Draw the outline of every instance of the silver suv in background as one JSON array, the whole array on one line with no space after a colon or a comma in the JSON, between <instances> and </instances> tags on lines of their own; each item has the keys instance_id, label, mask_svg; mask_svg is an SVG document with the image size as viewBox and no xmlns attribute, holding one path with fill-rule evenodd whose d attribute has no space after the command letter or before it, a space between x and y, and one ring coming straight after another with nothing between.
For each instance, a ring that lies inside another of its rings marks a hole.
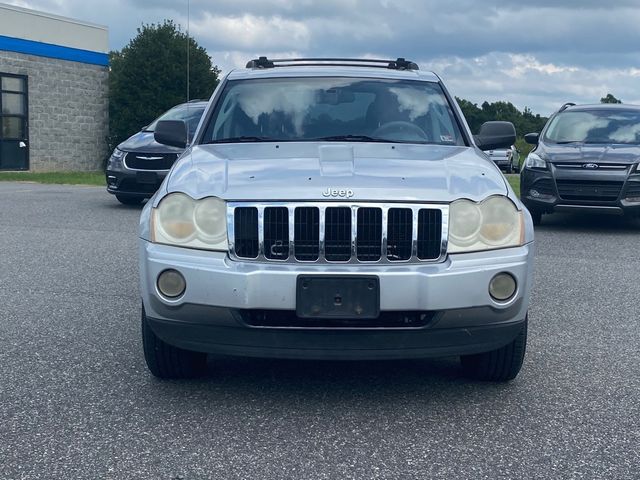
<instances>
[{"instance_id":1,"label":"silver suv in background","mask_svg":"<svg viewBox=\"0 0 640 480\"><path fill-rule=\"evenodd\" d=\"M319 359L389 359L460 355L464 370L475 378L497 381L511 380L518 374L524 358L533 267L533 228L530 216L495 165L481 151L511 146L515 139L514 125L506 122L487 122L473 138L458 106L438 76L406 60L272 60L262 57L227 75L214 93L193 142L141 213L139 243L143 346L150 372L163 379L202 374L208 353L244 356ZM188 138L183 121L160 121L154 135L158 142L184 149Z\"/></svg>"},{"instance_id":2,"label":"silver suv in background","mask_svg":"<svg viewBox=\"0 0 640 480\"><path fill-rule=\"evenodd\" d=\"M520 157L519 152L513 144L508 148L490 150L487 152L492 161L502 170L508 173L514 173L519 171L519 165Z\"/></svg>"}]
</instances>

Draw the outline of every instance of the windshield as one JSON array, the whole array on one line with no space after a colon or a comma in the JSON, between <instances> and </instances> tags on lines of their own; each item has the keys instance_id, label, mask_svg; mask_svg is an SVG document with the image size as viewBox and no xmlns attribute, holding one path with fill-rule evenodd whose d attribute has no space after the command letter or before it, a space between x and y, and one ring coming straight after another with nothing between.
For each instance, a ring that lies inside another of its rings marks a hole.
<instances>
[{"instance_id":1,"label":"windshield","mask_svg":"<svg viewBox=\"0 0 640 480\"><path fill-rule=\"evenodd\" d=\"M204 106L200 105L197 106L193 105L180 105L169 110L160 116L144 129L144 131L153 132L155 129L157 122L162 120L181 120L186 122L190 138L194 134L205 108Z\"/></svg>"},{"instance_id":2,"label":"windshield","mask_svg":"<svg viewBox=\"0 0 640 480\"><path fill-rule=\"evenodd\" d=\"M545 134L545 139L552 142L558 143L629 144L640 144L640 111L628 110L614 110L598 109L589 111L566 111L555 116L551 122Z\"/></svg>"},{"instance_id":3,"label":"windshield","mask_svg":"<svg viewBox=\"0 0 640 480\"><path fill-rule=\"evenodd\" d=\"M465 145L464 141L448 102L439 84L434 82L355 78L304 77L229 81L222 92L203 138L203 143L278 141L378 141L405 143L426 143L448 145Z\"/></svg>"}]
</instances>

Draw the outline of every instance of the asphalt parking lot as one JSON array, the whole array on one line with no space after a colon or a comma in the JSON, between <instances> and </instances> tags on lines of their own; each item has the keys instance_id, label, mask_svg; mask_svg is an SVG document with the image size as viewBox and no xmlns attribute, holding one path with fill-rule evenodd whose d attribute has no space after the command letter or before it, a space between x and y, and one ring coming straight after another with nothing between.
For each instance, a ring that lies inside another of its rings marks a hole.
<instances>
[{"instance_id":1,"label":"asphalt parking lot","mask_svg":"<svg viewBox=\"0 0 640 480\"><path fill-rule=\"evenodd\" d=\"M462 377L455 358L415 362L335 363L211 358L208 377L195 381L160 382L152 377L145 367L140 345L136 237L139 208L123 207L101 188L0 182L0 479L276 479L551 478L636 479L640 477L640 221L621 218L553 216L537 229L537 277L531 312L529 347L523 370L514 382L503 385L472 382Z\"/></svg>"}]
</instances>

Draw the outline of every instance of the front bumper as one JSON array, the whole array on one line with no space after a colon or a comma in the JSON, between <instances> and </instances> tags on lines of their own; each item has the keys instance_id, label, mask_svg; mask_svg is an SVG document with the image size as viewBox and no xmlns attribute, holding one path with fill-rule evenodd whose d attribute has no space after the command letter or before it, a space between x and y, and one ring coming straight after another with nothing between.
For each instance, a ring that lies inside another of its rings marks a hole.
<instances>
[{"instance_id":1,"label":"front bumper","mask_svg":"<svg viewBox=\"0 0 640 480\"><path fill-rule=\"evenodd\" d=\"M589 211L616 215L629 214L640 214L640 174L627 174L621 175L616 172L586 172L581 170L561 171L552 166L550 170L522 169L520 180L521 192L520 197L529 210L536 211L543 213ZM561 198L556 180L566 180L578 182L618 182L622 184L617 198L604 199L592 198L577 199L573 198Z\"/></svg>"},{"instance_id":2,"label":"front bumper","mask_svg":"<svg viewBox=\"0 0 640 480\"><path fill-rule=\"evenodd\" d=\"M169 171L156 171L152 170L144 171L137 171L123 168L118 170L107 169L105 175L106 175L107 191L113 194L120 194L130 196L135 196L145 198L150 198L159 188Z\"/></svg>"},{"instance_id":3,"label":"front bumper","mask_svg":"<svg viewBox=\"0 0 640 480\"><path fill-rule=\"evenodd\" d=\"M492 158L492 161L499 167L503 168L510 167L511 165L511 159L505 158Z\"/></svg>"},{"instance_id":4,"label":"front bumper","mask_svg":"<svg viewBox=\"0 0 640 480\"><path fill-rule=\"evenodd\" d=\"M235 262L223 253L192 250L155 244L140 239L140 275L142 299L148 321L156 334L168 343L187 349L222 354L265 357L343 359L409 358L477 353L499 348L516 338L526 317L533 274L533 244L511 249L471 254L451 255L440 264L370 265L340 265L262 264ZM314 327L312 323L306 326L266 327L246 322L246 312L265 311L295 311L297 276L318 275L376 275L380 280L380 312L429 312L429 322L418 327ZM175 302L164 298L157 292L156 279L168 267L180 271L186 279L187 287L183 296ZM494 302L488 292L489 280L499 272L509 272L517 279L518 289L513 298L504 304Z\"/></svg>"}]
</instances>

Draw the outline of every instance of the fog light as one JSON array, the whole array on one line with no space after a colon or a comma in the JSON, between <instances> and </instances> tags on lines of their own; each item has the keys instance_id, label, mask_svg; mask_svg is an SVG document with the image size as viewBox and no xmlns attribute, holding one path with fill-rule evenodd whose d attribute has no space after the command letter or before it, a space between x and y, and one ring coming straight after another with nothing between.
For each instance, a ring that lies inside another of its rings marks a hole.
<instances>
[{"instance_id":1,"label":"fog light","mask_svg":"<svg viewBox=\"0 0 640 480\"><path fill-rule=\"evenodd\" d=\"M530 196L534 197L535 198L540 197L540 193L536 190L535 189L531 189L530 192Z\"/></svg>"},{"instance_id":2,"label":"fog light","mask_svg":"<svg viewBox=\"0 0 640 480\"><path fill-rule=\"evenodd\" d=\"M515 279L511 274L502 272L493 277L489 285L489 292L492 298L497 301L503 302L510 299L515 294L517 286L517 283Z\"/></svg>"},{"instance_id":3,"label":"fog light","mask_svg":"<svg viewBox=\"0 0 640 480\"><path fill-rule=\"evenodd\" d=\"M157 285L158 289L163 296L170 298L176 298L181 296L184 292L186 288L186 283L184 277L177 270L165 270L158 276Z\"/></svg>"}]
</instances>

